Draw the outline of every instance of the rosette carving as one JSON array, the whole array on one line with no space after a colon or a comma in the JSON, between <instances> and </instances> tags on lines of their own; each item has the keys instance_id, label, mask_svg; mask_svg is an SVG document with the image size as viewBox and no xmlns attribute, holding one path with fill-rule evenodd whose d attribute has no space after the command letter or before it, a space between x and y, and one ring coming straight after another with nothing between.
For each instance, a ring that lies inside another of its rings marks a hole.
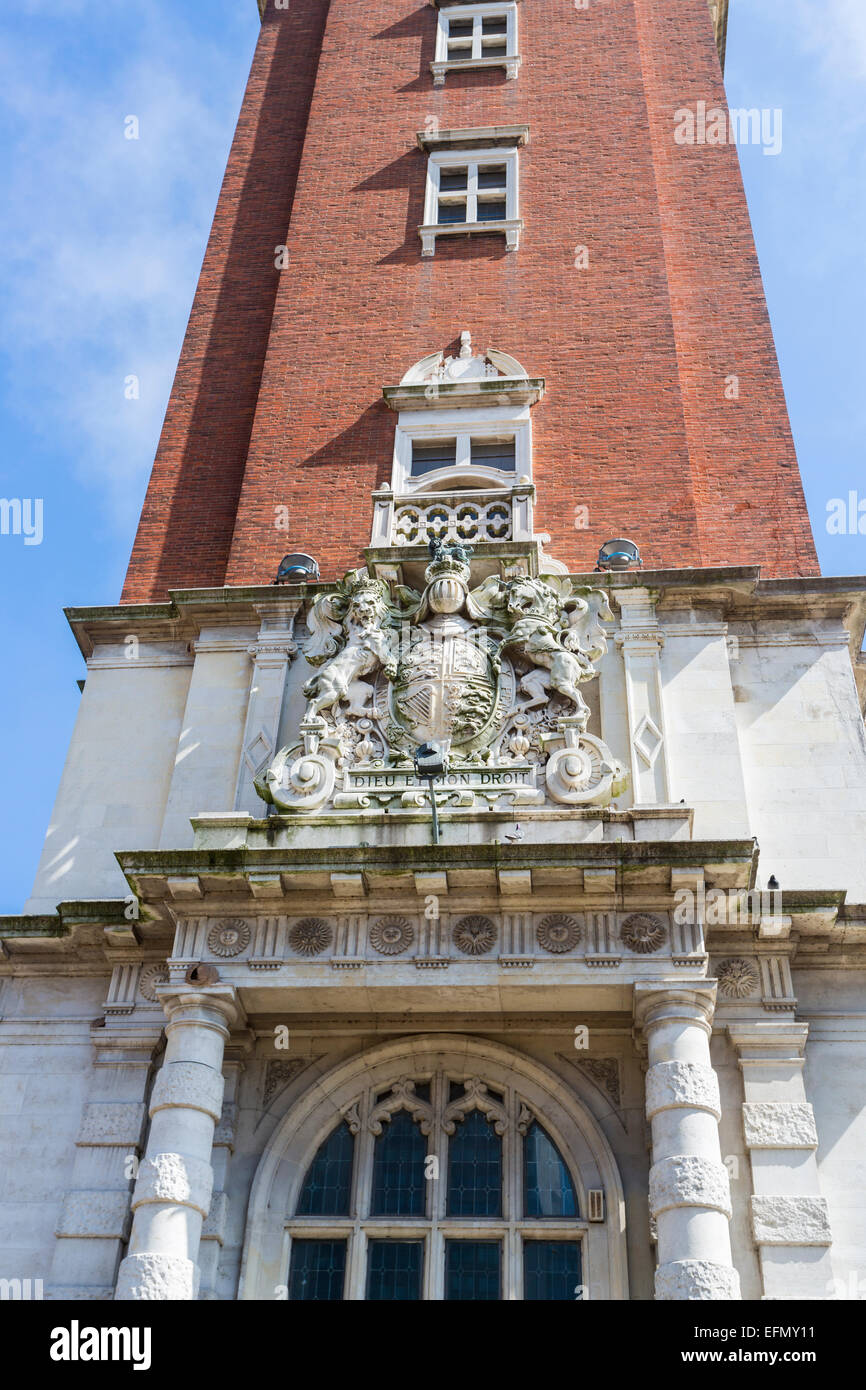
<instances>
[{"instance_id":1,"label":"rosette carving","mask_svg":"<svg viewBox=\"0 0 866 1390\"><path fill-rule=\"evenodd\" d=\"M545 916L539 923L536 930L536 935L539 945L548 952L559 954L572 950L581 940L581 927L576 918L569 915L556 913Z\"/></svg>"},{"instance_id":2,"label":"rosette carving","mask_svg":"<svg viewBox=\"0 0 866 1390\"><path fill-rule=\"evenodd\" d=\"M459 920L453 930L453 940L458 950L464 954L476 956L488 953L492 948L496 940L497 932L495 924L488 917L480 915L469 915Z\"/></svg>"},{"instance_id":3,"label":"rosette carving","mask_svg":"<svg viewBox=\"0 0 866 1390\"><path fill-rule=\"evenodd\" d=\"M290 929L288 938L291 948L299 954L307 956L321 955L333 942L333 929L330 923L320 918L310 917L299 920Z\"/></svg>"},{"instance_id":4,"label":"rosette carving","mask_svg":"<svg viewBox=\"0 0 866 1390\"><path fill-rule=\"evenodd\" d=\"M152 1003L160 1002L159 997L156 992L156 986L168 983L169 975L167 967L161 964L152 964L144 967L139 975L138 990L142 997Z\"/></svg>"},{"instance_id":5,"label":"rosette carving","mask_svg":"<svg viewBox=\"0 0 866 1390\"><path fill-rule=\"evenodd\" d=\"M214 954L223 957L231 957L239 955L249 943L251 934L249 925L241 919L234 918L212 925L208 933L207 940L208 949Z\"/></svg>"},{"instance_id":6,"label":"rosette carving","mask_svg":"<svg viewBox=\"0 0 866 1390\"><path fill-rule=\"evenodd\" d=\"M651 914L631 914L622 924L621 939L628 948L638 954L648 954L656 952L665 943L666 935L665 929L659 918Z\"/></svg>"},{"instance_id":7,"label":"rosette carving","mask_svg":"<svg viewBox=\"0 0 866 1390\"><path fill-rule=\"evenodd\" d=\"M406 951L413 943L415 934L413 925L407 918L399 916L385 916L371 924L369 934L371 944L376 951L387 956L398 955Z\"/></svg>"},{"instance_id":8,"label":"rosette carving","mask_svg":"<svg viewBox=\"0 0 866 1390\"><path fill-rule=\"evenodd\" d=\"M738 999L745 998L754 993L758 986L758 978L756 970L748 961L742 958L730 958L720 962L716 970L720 992L729 998Z\"/></svg>"}]
</instances>

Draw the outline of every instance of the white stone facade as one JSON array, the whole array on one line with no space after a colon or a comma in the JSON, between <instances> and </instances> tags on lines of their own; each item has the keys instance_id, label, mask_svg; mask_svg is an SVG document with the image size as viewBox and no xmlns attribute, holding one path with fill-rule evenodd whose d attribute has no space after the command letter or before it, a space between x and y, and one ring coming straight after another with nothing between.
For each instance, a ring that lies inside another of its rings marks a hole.
<instances>
[{"instance_id":1,"label":"white stone facade","mask_svg":"<svg viewBox=\"0 0 866 1390\"><path fill-rule=\"evenodd\" d=\"M89 665L80 713L32 897L23 916L0 922L0 1278L43 1280L47 1298L283 1298L299 1187L318 1144L342 1115L370 1149L361 1092L444 1075L505 1096L504 1142L516 1156L529 1115L548 1126L569 1168L581 1208L563 1235L580 1241L589 1299L861 1298L865 1229L866 1025L866 737L857 685L866 596L838 580L762 581L754 569L584 575L579 583L607 592L606 645L583 689L589 715L543 733L544 760L522 775L520 723L509 753L474 763L440 789L441 845L431 844L429 796L405 765L342 749L327 798L310 809L292 799L268 817L254 785L295 744L303 783L351 695L310 728L310 651L312 601L335 586L193 591L159 606L73 611L71 621ZM526 540L506 554L480 544L466 587L537 570L539 544ZM371 574L421 593L425 561L417 550L370 551ZM508 1296L522 1297L519 1252L527 1238L513 1192L502 1223ZM345 1297L364 1298L364 1243L376 1233L361 1210L353 1220ZM608 791L569 801L575 770L609 758ZM425 1297L439 1298L443 1220L428 1225ZM383 688L368 671L374 714ZM371 742L377 721L358 715Z\"/></svg>"}]
</instances>

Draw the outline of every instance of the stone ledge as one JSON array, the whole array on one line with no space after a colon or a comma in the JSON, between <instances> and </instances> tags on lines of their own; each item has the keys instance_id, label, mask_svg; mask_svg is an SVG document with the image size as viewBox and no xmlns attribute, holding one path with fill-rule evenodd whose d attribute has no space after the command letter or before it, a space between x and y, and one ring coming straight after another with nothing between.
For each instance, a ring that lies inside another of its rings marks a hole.
<instances>
[{"instance_id":1,"label":"stone ledge","mask_svg":"<svg viewBox=\"0 0 866 1390\"><path fill-rule=\"evenodd\" d=\"M228 1213L228 1194L224 1192L218 1192L213 1195L209 1212L204 1222L201 1236L201 1240L216 1240L221 1246L224 1242Z\"/></svg>"},{"instance_id":2,"label":"stone ledge","mask_svg":"<svg viewBox=\"0 0 866 1390\"><path fill-rule=\"evenodd\" d=\"M45 1301L79 1302L84 1301L113 1301L115 1292L114 1286L106 1286L54 1285L47 1289L45 1295Z\"/></svg>"}]
</instances>

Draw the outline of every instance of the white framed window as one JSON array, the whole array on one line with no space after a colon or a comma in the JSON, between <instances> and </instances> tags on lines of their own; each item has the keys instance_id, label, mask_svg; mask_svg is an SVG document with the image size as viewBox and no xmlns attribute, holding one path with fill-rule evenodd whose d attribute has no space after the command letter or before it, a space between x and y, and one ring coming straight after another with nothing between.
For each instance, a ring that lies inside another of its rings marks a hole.
<instances>
[{"instance_id":1,"label":"white framed window","mask_svg":"<svg viewBox=\"0 0 866 1390\"><path fill-rule=\"evenodd\" d=\"M435 58L431 65L435 85L444 85L447 72L473 68L504 67L508 79L516 79L521 62L518 50L517 5L514 0L507 3L488 3L473 5L452 5L440 8L436 44Z\"/></svg>"},{"instance_id":2,"label":"white framed window","mask_svg":"<svg viewBox=\"0 0 866 1390\"><path fill-rule=\"evenodd\" d=\"M435 149L429 154L424 222L420 230L423 257L435 255L435 239L439 236L491 232L505 233L507 250L516 250L523 224L519 217L519 172L517 147L468 149Z\"/></svg>"},{"instance_id":3,"label":"white framed window","mask_svg":"<svg viewBox=\"0 0 866 1390\"><path fill-rule=\"evenodd\" d=\"M510 488L520 481L531 481L531 433L530 406L520 407L492 407L407 411L400 411L396 432L391 487L396 496L416 491L438 491L456 488Z\"/></svg>"}]
</instances>

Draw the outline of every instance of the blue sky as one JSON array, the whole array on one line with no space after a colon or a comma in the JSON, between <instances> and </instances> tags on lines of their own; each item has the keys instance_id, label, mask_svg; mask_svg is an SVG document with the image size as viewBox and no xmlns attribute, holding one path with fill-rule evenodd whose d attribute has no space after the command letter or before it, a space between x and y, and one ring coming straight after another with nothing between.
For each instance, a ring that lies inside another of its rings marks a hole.
<instances>
[{"instance_id":1,"label":"blue sky","mask_svg":"<svg viewBox=\"0 0 866 1390\"><path fill-rule=\"evenodd\" d=\"M117 602L258 28L256 0L8 0L0 27L0 135L4 196L0 205L0 407L3 437L0 497L44 498L43 543L26 547L21 536L0 536L0 636L7 669L0 693L0 729L4 790L0 812L0 912L19 912L29 892L75 717L84 665L62 613L63 606ZM727 79L731 106L783 109L783 147L777 158L743 146L741 158L786 392L824 573L866 573L866 537L827 534L826 502L854 490L866 500L863 441L866 430L863 329L866 318L866 4L861 0L731 0ZM126 399L124 382L133 374L140 380L139 400ZM138 116L140 139L124 139L125 119Z\"/></svg>"}]
</instances>

